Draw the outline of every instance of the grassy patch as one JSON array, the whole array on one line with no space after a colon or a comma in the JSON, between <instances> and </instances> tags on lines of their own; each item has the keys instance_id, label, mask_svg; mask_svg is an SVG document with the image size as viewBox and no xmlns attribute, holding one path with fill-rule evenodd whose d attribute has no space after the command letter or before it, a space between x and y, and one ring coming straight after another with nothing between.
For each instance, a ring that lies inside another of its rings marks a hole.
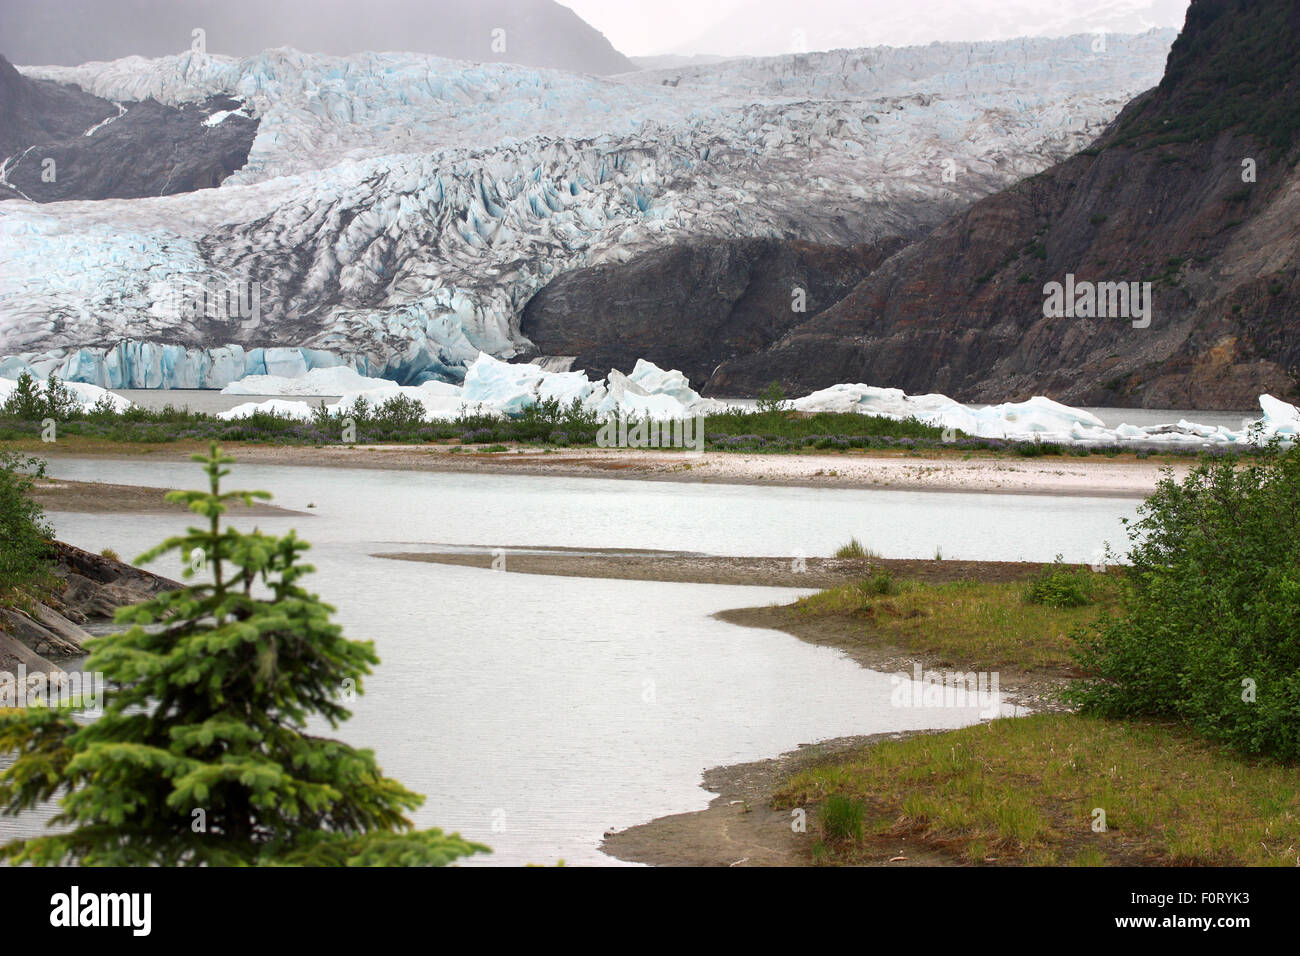
<instances>
[{"instance_id":1,"label":"grassy patch","mask_svg":"<svg viewBox=\"0 0 1300 956\"><path fill-rule=\"evenodd\" d=\"M852 537L848 543L837 549L834 556L840 559L867 559L879 557L876 553L865 547L856 537Z\"/></svg>"},{"instance_id":2,"label":"grassy patch","mask_svg":"<svg viewBox=\"0 0 1300 956\"><path fill-rule=\"evenodd\" d=\"M1073 672L1071 653L1076 645L1072 633L1118 603L1118 579L1112 574L1095 574L1085 570L1077 573L1092 577L1093 606L1057 607L1026 602L1024 583L959 581L941 584L883 581L879 575L802 598L789 607L795 618L837 618L851 623L855 635L863 644L891 647L975 669L1011 668L1021 671Z\"/></svg>"},{"instance_id":3,"label":"grassy patch","mask_svg":"<svg viewBox=\"0 0 1300 956\"><path fill-rule=\"evenodd\" d=\"M1246 760L1179 728L1148 722L1129 723L1063 713L1000 720L956 731L885 742L793 776L775 794L778 807L834 807L818 814L827 846L822 862L853 862L856 841L834 836L844 832L844 807L857 803L866 808L865 834L913 835L966 861L1040 865L1179 864L1296 865L1300 860L1300 801L1295 768ZM1105 812L1105 831L1096 831L1097 809Z\"/></svg>"}]
</instances>

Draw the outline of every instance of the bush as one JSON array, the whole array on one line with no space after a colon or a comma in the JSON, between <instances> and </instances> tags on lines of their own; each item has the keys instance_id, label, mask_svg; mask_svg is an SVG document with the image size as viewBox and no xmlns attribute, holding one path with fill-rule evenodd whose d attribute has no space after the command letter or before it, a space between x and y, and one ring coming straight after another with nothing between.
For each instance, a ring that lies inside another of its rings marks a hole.
<instances>
[{"instance_id":1,"label":"bush","mask_svg":"<svg viewBox=\"0 0 1300 956\"><path fill-rule=\"evenodd\" d=\"M1027 588L1023 597L1026 603L1060 608L1085 606L1093 603L1093 587L1087 571L1067 569L1059 554L1053 565L1045 566Z\"/></svg>"},{"instance_id":2,"label":"bush","mask_svg":"<svg viewBox=\"0 0 1300 956\"><path fill-rule=\"evenodd\" d=\"M790 410L792 406L786 399L786 394L784 389L778 381L774 380L763 389L757 403L757 409L760 414L783 413Z\"/></svg>"},{"instance_id":3,"label":"bush","mask_svg":"<svg viewBox=\"0 0 1300 956\"><path fill-rule=\"evenodd\" d=\"M840 794L834 794L827 797L820 809L820 820L826 839L830 842L859 841L863 838L866 807L862 802Z\"/></svg>"},{"instance_id":4,"label":"bush","mask_svg":"<svg viewBox=\"0 0 1300 956\"><path fill-rule=\"evenodd\" d=\"M883 571L870 578L860 582L859 589L865 593L883 596L891 595L898 591L891 572Z\"/></svg>"},{"instance_id":5,"label":"bush","mask_svg":"<svg viewBox=\"0 0 1300 956\"><path fill-rule=\"evenodd\" d=\"M0 451L0 604L14 600L19 591L40 584L45 577L53 532L45 522L43 510L29 495L35 478L44 475L44 462L34 458L24 458L9 452Z\"/></svg>"},{"instance_id":6,"label":"bush","mask_svg":"<svg viewBox=\"0 0 1300 956\"><path fill-rule=\"evenodd\" d=\"M1066 697L1086 711L1113 716L1141 715L1179 719L1210 738L1226 742L1245 754L1300 760L1300 581L1300 450L1281 453L1275 444L1272 455L1237 468L1228 460L1205 459L1180 484L1167 474L1128 530L1134 544L1124 587L1122 617L1102 621L1081 638L1078 661L1090 678L1076 683Z\"/></svg>"}]
</instances>

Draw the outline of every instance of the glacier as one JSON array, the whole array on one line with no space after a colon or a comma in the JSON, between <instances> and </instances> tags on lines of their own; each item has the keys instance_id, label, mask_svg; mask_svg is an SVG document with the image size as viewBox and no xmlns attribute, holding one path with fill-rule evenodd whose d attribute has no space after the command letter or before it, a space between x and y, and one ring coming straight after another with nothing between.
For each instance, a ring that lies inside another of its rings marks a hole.
<instances>
[{"instance_id":1,"label":"glacier","mask_svg":"<svg viewBox=\"0 0 1300 956\"><path fill-rule=\"evenodd\" d=\"M329 57L280 48L242 59L194 53L61 67L22 67L24 75L76 85L118 104L149 97L174 107L227 94L260 123L246 166L213 189L159 198L32 204L13 200L0 208L0 356L7 374L20 367L113 388L219 388L248 375L338 367L405 385L462 381L481 351L506 360L529 354L518 314L531 296L562 270L621 260L653 246L701 236L773 236L843 244L919 234L969 203L1089 144L1132 96L1158 82L1174 31L1109 37L1105 54L1094 53L1090 36L816 53L604 78L403 53ZM250 318L196 318L170 306L179 283L217 284L257 283L262 308Z\"/></svg>"}]
</instances>

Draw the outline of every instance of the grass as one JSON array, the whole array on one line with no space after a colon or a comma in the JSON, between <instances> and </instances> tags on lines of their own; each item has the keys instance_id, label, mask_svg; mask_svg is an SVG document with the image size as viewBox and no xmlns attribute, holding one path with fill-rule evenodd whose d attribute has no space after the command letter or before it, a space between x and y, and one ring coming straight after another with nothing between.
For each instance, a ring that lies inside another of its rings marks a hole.
<instances>
[{"instance_id":1,"label":"grass","mask_svg":"<svg viewBox=\"0 0 1300 956\"><path fill-rule=\"evenodd\" d=\"M880 576L832 588L800 599L790 606L790 615L804 619L838 619L849 624L854 639L862 644L889 647L979 670L1009 668L1025 672L1073 673L1071 651L1076 645L1071 633L1103 612L1118 609L1118 572L1099 574L1084 570L1077 573L1090 577L1093 605L1061 607L1026 602L1024 582L985 582L963 581L939 584L889 580L882 594Z\"/></svg>"},{"instance_id":2,"label":"grass","mask_svg":"<svg viewBox=\"0 0 1300 956\"><path fill-rule=\"evenodd\" d=\"M878 554L866 548L856 537L852 537L848 543L842 546L835 552L834 557L841 559L866 559L879 558Z\"/></svg>"},{"instance_id":3,"label":"grass","mask_svg":"<svg viewBox=\"0 0 1300 956\"><path fill-rule=\"evenodd\" d=\"M1041 865L1300 865L1300 800L1295 768L1249 761L1180 728L1147 722L1119 722L1066 713L997 720L956 731L883 742L788 778L775 793L777 807L819 807L825 847L821 862L853 862L865 836L911 835L966 862ZM852 805L864 808L863 836L844 836ZM1105 813L1105 831L1094 830L1098 809Z\"/></svg>"},{"instance_id":4,"label":"grass","mask_svg":"<svg viewBox=\"0 0 1300 956\"><path fill-rule=\"evenodd\" d=\"M819 811L819 819L826 840L834 842L862 841L867 809L865 802L839 794L831 794L821 805Z\"/></svg>"}]
</instances>

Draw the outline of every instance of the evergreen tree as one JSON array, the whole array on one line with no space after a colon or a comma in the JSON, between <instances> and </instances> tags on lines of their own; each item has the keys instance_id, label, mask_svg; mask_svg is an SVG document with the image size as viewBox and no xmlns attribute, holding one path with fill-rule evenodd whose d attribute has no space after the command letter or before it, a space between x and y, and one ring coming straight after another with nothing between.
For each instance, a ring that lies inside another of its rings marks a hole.
<instances>
[{"instance_id":1,"label":"evergreen tree","mask_svg":"<svg viewBox=\"0 0 1300 956\"><path fill-rule=\"evenodd\" d=\"M14 863L108 865L440 865L489 849L437 830L415 831L405 815L424 799L381 773L371 752L305 733L306 718L317 713L335 727L351 715L339 700L379 662L371 643L347 640L329 619L333 609L303 588L300 580L314 569L300 560L308 545L291 532L281 537L220 526L229 502L270 498L265 492L220 491L231 461L214 443L208 455L195 455L210 478L210 490L170 492L168 497L207 519L207 528L193 528L141 556L140 563L177 551L186 563L185 577L209 577L117 613L128 631L93 641L86 671L103 673L109 689L103 715L92 723L75 719L70 709L36 708L0 711L0 753L16 753L16 761L0 775L0 806L10 815L60 795L61 811L52 822L72 826L71 831L18 840L0 849L0 856Z\"/></svg>"}]
</instances>

